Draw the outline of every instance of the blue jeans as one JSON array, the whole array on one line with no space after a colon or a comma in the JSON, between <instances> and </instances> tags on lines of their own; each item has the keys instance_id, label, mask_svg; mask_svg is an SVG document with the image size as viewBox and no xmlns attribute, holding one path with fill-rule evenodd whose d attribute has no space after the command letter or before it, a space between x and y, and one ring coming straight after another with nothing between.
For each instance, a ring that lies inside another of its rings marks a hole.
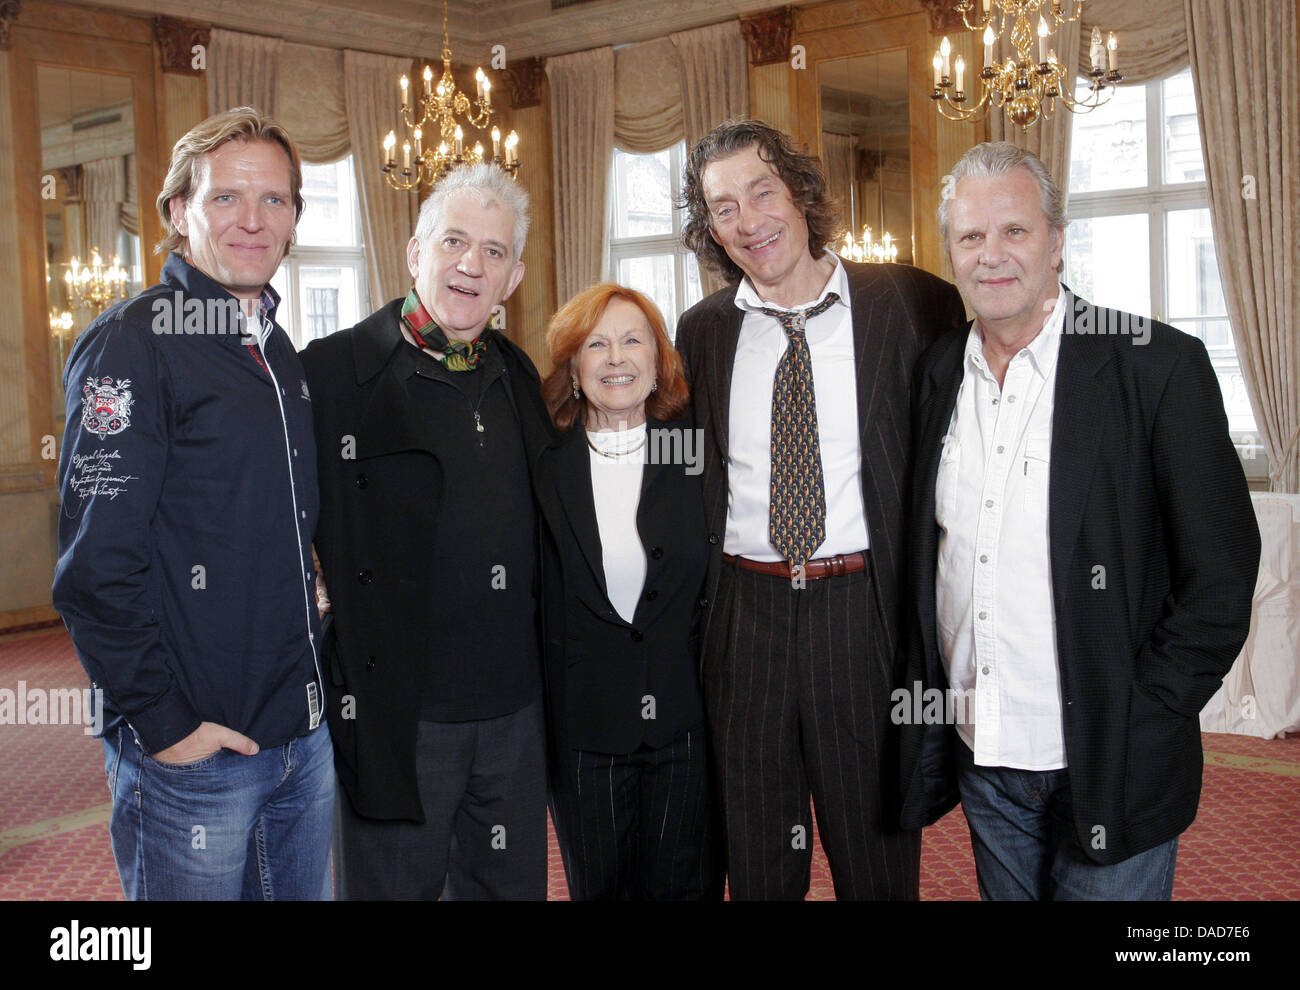
<instances>
[{"instance_id":1,"label":"blue jeans","mask_svg":"<svg viewBox=\"0 0 1300 990\"><path fill-rule=\"evenodd\" d=\"M1002 767L975 766L970 749L960 741L956 744L960 799L970 830L981 900L1117 900L1168 901L1172 895L1178 837L1115 864L1103 865L1090 860L1080 847L1074 823L1068 769L1036 772Z\"/></svg>"},{"instance_id":2,"label":"blue jeans","mask_svg":"<svg viewBox=\"0 0 1300 990\"><path fill-rule=\"evenodd\" d=\"M125 895L129 900L325 900L331 899L330 848L334 790L333 750L327 725L250 757L225 749L190 764L165 764L145 754L132 729L124 722L105 733L106 770L113 801L110 829L115 859Z\"/></svg>"}]
</instances>

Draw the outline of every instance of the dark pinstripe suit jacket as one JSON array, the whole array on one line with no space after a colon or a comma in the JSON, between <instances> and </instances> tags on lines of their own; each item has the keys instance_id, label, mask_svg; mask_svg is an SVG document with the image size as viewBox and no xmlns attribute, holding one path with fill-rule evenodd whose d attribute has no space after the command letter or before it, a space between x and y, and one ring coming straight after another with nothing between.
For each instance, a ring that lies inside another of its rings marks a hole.
<instances>
[{"instance_id":1,"label":"dark pinstripe suit jacket","mask_svg":"<svg viewBox=\"0 0 1300 990\"><path fill-rule=\"evenodd\" d=\"M1138 345L1133 335L1075 332L1077 314L1088 313L1090 328L1129 326L1129 315L1094 307L1067 291L1067 320L1057 363L1050 457L1048 538L1066 746L1076 830L1081 847L1098 863L1115 863L1178 835L1195 819L1203 765L1197 714L1217 689L1247 637L1260 548L1258 531L1242 469L1231 444L1218 383L1203 344L1185 333L1148 319L1149 341ZM908 685L920 680L924 689L947 687L935 633L935 580L939 533L935 520L935 485L942 443L962 380L965 331L940 340L918 362L914 387L916 451L910 558L915 612L910 618ZM904 827L915 828L936 820L957 802L953 747L962 744L946 724L903 725Z\"/></svg>"},{"instance_id":2,"label":"dark pinstripe suit jacket","mask_svg":"<svg viewBox=\"0 0 1300 990\"><path fill-rule=\"evenodd\" d=\"M870 543L870 560L877 597L876 607L890 644L889 664L897 657L900 620L898 602L904 559L904 520L910 448L909 394L912 367L917 357L933 339L964 322L964 308L954 286L920 269L895 264L859 264L843 261L850 285L857 386L857 413L861 453L861 479ZM712 294L680 317L676 340L692 388L696 425L703 430L703 484L710 545L705 636L713 613L728 506L728 420L734 361L744 313L735 305L736 286ZM743 382L743 387L771 390L772 382Z\"/></svg>"}]
</instances>

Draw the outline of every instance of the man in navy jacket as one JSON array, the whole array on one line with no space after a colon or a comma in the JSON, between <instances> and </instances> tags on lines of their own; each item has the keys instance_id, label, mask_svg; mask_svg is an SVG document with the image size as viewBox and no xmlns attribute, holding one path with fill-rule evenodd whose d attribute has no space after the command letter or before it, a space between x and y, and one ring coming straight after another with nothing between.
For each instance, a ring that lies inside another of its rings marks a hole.
<instances>
[{"instance_id":1,"label":"man in navy jacket","mask_svg":"<svg viewBox=\"0 0 1300 990\"><path fill-rule=\"evenodd\" d=\"M303 206L299 158L283 128L245 106L205 120L178 141L157 205L167 232L162 282L100 315L79 338L64 373L67 419L59 473L62 507L53 598L104 706L106 766L114 801L110 832L124 893L131 899L316 899L329 896L329 847L333 794L332 749L325 723L311 544L318 509L311 399L292 342L273 320L278 297L267 284L284 256Z\"/></svg>"}]
</instances>

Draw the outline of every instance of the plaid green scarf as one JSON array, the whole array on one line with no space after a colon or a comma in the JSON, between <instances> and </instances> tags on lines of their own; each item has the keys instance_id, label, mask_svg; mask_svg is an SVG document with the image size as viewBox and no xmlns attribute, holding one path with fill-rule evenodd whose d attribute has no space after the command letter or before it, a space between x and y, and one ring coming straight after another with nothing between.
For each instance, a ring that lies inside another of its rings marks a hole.
<instances>
[{"instance_id":1,"label":"plaid green scarf","mask_svg":"<svg viewBox=\"0 0 1300 990\"><path fill-rule=\"evenodd\" d=\"M401 313L402 322L420 346L443 353L440 363L450 371L473 371L478 367L487 348L487 344L482 333L471 344L463 341L449 341L445 334L423 306L414 287L403 302Z\"/></svg>"}]
</instances>

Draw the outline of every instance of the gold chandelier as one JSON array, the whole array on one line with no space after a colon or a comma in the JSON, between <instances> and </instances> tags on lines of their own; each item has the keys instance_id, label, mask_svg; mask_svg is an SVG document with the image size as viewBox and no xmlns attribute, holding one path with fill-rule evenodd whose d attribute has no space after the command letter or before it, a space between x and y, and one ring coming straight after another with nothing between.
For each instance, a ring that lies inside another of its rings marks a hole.
<instances>
[{"instance_id":1,"label":"gold chandelier","mask_svg":"<svg viewBox=\"0 0 1300 990\"><path fill-rule=\"evenodd\" d=\"M81 266L77 257L73 257L65 277L71 302L75 305L88 308L99 314L114 298L125 299L128 274L120 264L120 259L115 254L110 265L104 265L98 247L92 247L90 266Z\"/></svg>"},{"instance_id":2,"label":"gold chandelier","mask_svg":"<svg viewBox=\"0 0 1300 990\"><path fill-rule=\"evenodd\" d=\"M983 120L993 108L1004 108L1011 122L1026 130L1041 119L1052 119L1057 99L1072 113L1086 113L1108 102L1123 77L1118 70L1118 41L1112 31L1103 47L1100 29L1093 27L1090 46L1089 91L1085 99L1074 98L1073 52L1066 52L1067 62L1062 63L1048 40L1060 26L1079 20L1085 0L1074 0L1073 13L1065 15L1062 0L1037 0L981 0L983 14L973 24L969 16L976 5L974 0L959 0L954 7L969 30L983 33L983 69L977 74L981 83L979 99L970 105L965 86L966 61L959 55L952 61L950 42L945 35L933 60L934 86L931 97L942 116L951 120L966 121ZM1016 53L998 65L993 58L994 44L1002 37L1011 23L1009 36ZM1030 20L1037 14L1037 59L1033 50L1034 31Z\"/></svg>"},{"instance_id":3,"label":"gold chandelier","mask_svg":"<svg viewBox=\"0 0 1300 990\"><path fill-rule=\"evenodd\" d=\"M513 130L503 140L498 126L491 129L492 153L488 158L481 142L465 148L465 126L482 131L491 121L494 113L491 103L491 82L480 66L475 72L477 94L473 104L465 92L457 90L452 71L452 58L447 29L447 2L443 2L442 76L434 87L432 68L426 64L423 70L423 95L411 95L409 78L403 74L399 81L401 100L400 116L405 129L411 133L401 143L402 159L400 169L396 159L397 138L393 129L383 139L383 172L388 183L394 189L406 191L423 186L431 188L448 172L457 166L488 161L514 175L520 165L517 152L518 136Z\"/></svg>"},{"instance_id":4,"label":"gold chandelier","mask_svg":"<svg viewBox=\"0 0 1300 990\"><path fill-rule=\"evenodd\" d=\"M861 241L855 240L851 231L847 232L843 243L838 252L843 258L857 262L890 263L897 261L898 251L897 244L889 233L885 232L880 240L873 241L870 226L864 226Z\"/></svg>"}]
</instances>

